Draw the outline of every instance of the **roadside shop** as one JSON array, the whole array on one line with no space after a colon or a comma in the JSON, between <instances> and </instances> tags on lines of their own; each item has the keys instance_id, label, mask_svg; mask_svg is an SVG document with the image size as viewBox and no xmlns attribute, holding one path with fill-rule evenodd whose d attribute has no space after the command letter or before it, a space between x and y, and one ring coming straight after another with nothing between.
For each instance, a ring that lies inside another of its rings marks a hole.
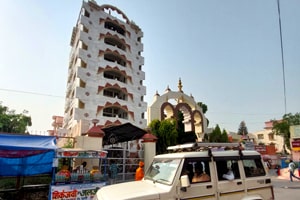
<instances>
[{"instance_id":1,"label":"roadside shop","mask_svg":"<svg viewBox=\"0 0 300 200\"><path fill-rule=\"evenodd\" d=\"M47 197L51 180L52 168L52 162L57 148L56 143L56 137L52 136L42 136L18 134L14 134L0 133L0 199L44 199Z\"/></svg>"},{"instance_id":2,"label":"roadside shop","mask_svg":"<svg viewBox=\"0 0 300 200\"><path fill-rule=\"evenodd\" d=\"M108 175L105 163L106 163L107 151L99 150L68 149L57 149L55 156L53 160L53 170L52 181L50 186L49 195L49 200L74 200L72 199L81 200L88 200L92 199L96 193L98 189L106 185L108 180ZM76 162L85 163L88 161L93 164L88 167L87 167L82 164L78 166L72 165Z\"/></svg>"}]
</instances>

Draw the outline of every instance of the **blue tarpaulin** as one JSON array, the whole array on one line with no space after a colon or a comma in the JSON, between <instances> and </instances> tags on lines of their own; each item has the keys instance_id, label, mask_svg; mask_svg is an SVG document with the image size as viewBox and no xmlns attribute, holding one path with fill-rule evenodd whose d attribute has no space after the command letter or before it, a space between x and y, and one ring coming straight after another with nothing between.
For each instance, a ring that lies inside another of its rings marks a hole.
<instances>
[{"instance_id":1,"label":"blue tarpaulin","mask_svg":"<svg viewBox=\"0 0 300 200\"><path fill-rule=\"evenodd\" d=\"M56 142L56 137L52 136L42 136L26 135L4 134L0 133L0 176L24 176L42 174L50 174L52 171L52 167L53 159L55 155L55 150L57 149Z\"/></svg>"}]
</instances>

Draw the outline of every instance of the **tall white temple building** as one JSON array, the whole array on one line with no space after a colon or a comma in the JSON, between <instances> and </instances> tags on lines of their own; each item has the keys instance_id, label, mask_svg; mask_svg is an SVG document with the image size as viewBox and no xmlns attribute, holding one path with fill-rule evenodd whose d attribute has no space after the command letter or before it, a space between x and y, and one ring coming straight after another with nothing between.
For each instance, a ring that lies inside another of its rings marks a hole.
<instances>
[{"instance_id":1,"label":"tall white temple building","mask_svg":"<svg viewBox=\"0 0 300 200\"><path fill-rule=\"evenodd\" d=\"M71 49L69 63L63 127L68 130L68 136L79 136L91 127L93 121L97 121L99 126L120 125L128 122L140 128L147 128L147 122L145 118L145 113L147 109L147 103L143 100L146 93L146 88L143 84L145 77L145 73L142 68L144 64L144 59L141 55L143 49L143 45L141 41L143 34L142 30L120 10L112 5L98 5L94 0L83 1L76 25L73 29L70 45Z\"/></svg>"}]
</instances>

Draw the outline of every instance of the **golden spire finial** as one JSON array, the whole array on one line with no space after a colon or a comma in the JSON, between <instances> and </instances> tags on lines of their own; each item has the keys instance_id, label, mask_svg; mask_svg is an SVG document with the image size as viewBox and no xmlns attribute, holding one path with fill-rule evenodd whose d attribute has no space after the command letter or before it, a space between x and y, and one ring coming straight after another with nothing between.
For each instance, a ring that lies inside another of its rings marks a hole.
<instances>
[{"instance_id":1,"label":"golden spire finial","mask_svg":"<svg viewBox=\"0 0 300 200\"><path fill-rule=\"evenodd\" d=\"M183 92L182 89L183 86L182 85L181 78L179 78L178 87L179 91L182 92Z\"/></svg>"}]
</instances>

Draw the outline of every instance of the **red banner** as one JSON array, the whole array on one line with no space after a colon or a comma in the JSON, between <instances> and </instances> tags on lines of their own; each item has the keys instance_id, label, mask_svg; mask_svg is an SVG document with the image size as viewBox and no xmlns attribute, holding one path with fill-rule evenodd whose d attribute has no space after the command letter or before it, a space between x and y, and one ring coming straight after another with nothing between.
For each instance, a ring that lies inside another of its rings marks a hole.
<instances>
[{"instance_id":1,"label":"red banner","mask_svg":"<svg viewBox=\"0 0 300 200\"><path fill-rule=\"evenodd\" d=\"M292 146L293 148L300 147L300 141L292 141Z\"/></svg>"},{"instance_id":2,"label":"red banner","mask_svg":"<svg viewBox=\"0 0 300 200\"><path fill-rule=\"evenodd\" d=\"M16 158L30 156L43 153L47 151L45 150L0 150L0 157L9 158Z\"/></svg>"}]
</instances>

